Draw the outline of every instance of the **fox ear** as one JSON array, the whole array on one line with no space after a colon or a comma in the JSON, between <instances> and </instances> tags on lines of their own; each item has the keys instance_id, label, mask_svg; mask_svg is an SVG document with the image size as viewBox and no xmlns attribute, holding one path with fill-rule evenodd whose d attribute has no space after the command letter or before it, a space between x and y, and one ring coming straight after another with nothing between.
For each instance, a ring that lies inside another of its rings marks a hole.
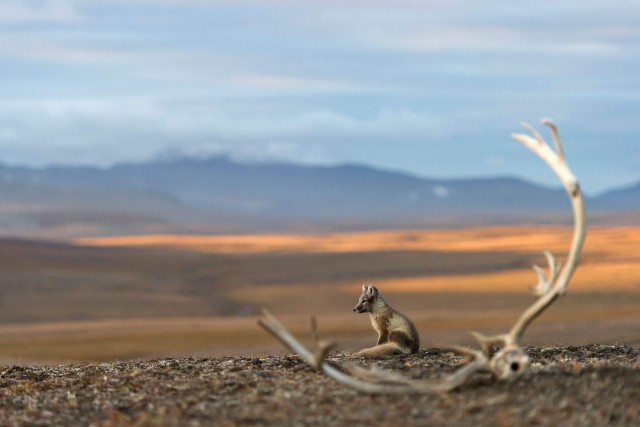
<instances>
[{"instance_id":1,"label":"fox ear","mask_svg":"<svg viewBox=\"0 0 640 427\"><path fill-rule=\"evenodd\" d=\"M368 288L368 285L364 284L362 287L362 291L366 293Z\"/></svg>"},{"instance_id":2,"label":"fox ear","mask_svg":"<svg viewBox=\"0 0 640 427\"><path fill-rule=\"evenodd\" d=\"M372 297L377 295L378 293L377 289L372 285L367 285L367 287L366 292L368 296Z\"/></svg>"}]
</instances>

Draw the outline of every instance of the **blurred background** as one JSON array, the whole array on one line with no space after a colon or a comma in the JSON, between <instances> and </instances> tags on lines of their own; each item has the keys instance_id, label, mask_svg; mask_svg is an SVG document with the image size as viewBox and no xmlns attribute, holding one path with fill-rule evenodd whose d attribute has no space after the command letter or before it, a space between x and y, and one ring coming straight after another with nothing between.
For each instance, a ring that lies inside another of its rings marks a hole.
<instances>
[{"instance_id":1,"label":"blurred background","mask_svg":"<svg viewBox=\"0 0 640 427\"><path fill-rule=\"evenodd\" d=\"M623 342L640 345L640 140L640 3L523 1L506 7L503 2L367 1L83 0L0 1L0 345L1 363L34 363L162 357L264 354L281 351L279 345L255 324L261 308L266 306L304 339L309 339L309 318L315 314L324 338L338 338L346 352L374 344L376 339L367 317L352 312L363 283L375 283L394 306L416 320L424 347L471 342L466 331L505 332L532 299L527 287L537 281L530 265L544 262L544 248L562 258L569 247L572 219L569 203L555 175L538 159L509 137L522 123L552 117L558 125L568 159L585 190L590 229L583 261L565 297L534 323L524 342L539 345Z\"/></svg>"}]
</instances>

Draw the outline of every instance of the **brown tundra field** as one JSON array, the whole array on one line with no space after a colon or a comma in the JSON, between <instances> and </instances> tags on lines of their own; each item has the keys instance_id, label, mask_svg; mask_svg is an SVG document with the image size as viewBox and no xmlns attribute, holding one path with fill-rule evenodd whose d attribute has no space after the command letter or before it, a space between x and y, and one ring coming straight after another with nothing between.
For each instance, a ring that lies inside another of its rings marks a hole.
<instances>
[{"instance_id":1,"label":"brown tundra field","mask_svg":"<svg viewBox=\"0 0 640 427\"><path fill-rule=\"evenodd\" d=\"M341 351L352 351L375 343L376 337L367 316L352 312L363 283L377 284L392 305L410 316L417 324L423 347L428 348L452 343L473 344L467 331L498 332L507 330L524 308L534 300L528 289L536 280L531 264L544 264L543 249L549 249L561 260L566 252L571 233L569 228L496 227L453 230L404 230L312 235L177 236L130 236L80 239L65 243L0 240L0 323L0 360L7 364L129 360L158 357L264 355L280 352L280 345L255 324L262 307L266 307L303 339L310 336L309 318L316 315L322 337L338 339ZM565 296L535 321L525 335L524 343L534 345L613 343L640 345L640 228L590 228L581 263Z\"/></svg>"}]
</instances>

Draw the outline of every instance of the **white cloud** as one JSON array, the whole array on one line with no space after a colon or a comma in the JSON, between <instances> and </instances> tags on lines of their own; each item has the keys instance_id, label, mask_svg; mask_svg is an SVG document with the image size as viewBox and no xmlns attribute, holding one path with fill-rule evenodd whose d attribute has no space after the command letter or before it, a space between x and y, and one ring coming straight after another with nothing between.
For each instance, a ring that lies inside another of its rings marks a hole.
<instances>
[{"instance_id":1,"label":"white cloud","mask_svg":"<svg viewBox=\"0 0 640 427\"><path fill-rule=\"evenodd\" d=\"M414 52L432 53L443 52L458 52L463 51L481 53L520 53L525 55L538 54L561 54L608 55L621 53L621 49L618 45L607 40L595 38L585 38L565 34L562 38L555 34L549 35L542 31L525 31L521 29L510 27L483 27L475 28L446 26L426 29L392 36L373 33L368 35L368 39L375 45L384 49L403 50Z\"/></svg>"},{"instance_id":2,"label":"white cloud","mask_svg":"<svg viewBox=\"0 0 640 427\"><path fill-rule=\"evenodd\" d=\"M85 47L79 45L77 41L57 41L45 40L42 36L20 35L8 35L0 39L0 57L8 59L14 59L53 63L94 63L119 61L127 57L124 53L117 51L107 51L95 48Z\"/></svg>"},{"instance_id":3,"label":"white cloud","mask_svg":"<svg viewBox=\"0 0 640 427\"><path fill-rule=\"evenodd\" d=\"M436 2L432 1L376 2L367 5L347 1L341 8L321 7L323 2L310 2L317 6L312 13L299 13L293 23L300 32L322 34L328 38L341 37L352 43L360 43L373 49L413 53L454 53L458 52L586 55L608 55L634 52L628 49L637 49L637 44L625 45L624 40L637 40L640 35L640 27L636 24L640 18L640 3L629 0L612 7L607 2L589 1L569 1L560 3L553 1L523 2L507 7L500 1L469 2L465 1Z\"/></svg>"},{"instance_id":4,"label":"white cloud","mask_svg":"<svg viewBox=\"0 0 640 427\"><path fill-rule=\"evenodd\" d=\"M253 87L270 91L277 91L281 94L284 92L294 92L298 94L305 93L327 93L380 92L386 91L387 89L355 81L333 79L271 74L268 75L257 73L238 76L231 79L236 85Z\"/></svg>"},{"instance_id":5,"label":"white cloud","mask_svg":"<svg viewBox=\"0 0 640 427\"><path fill-rule=\"evenodd\" d=\"M83 20L82 16L69 0L23 1L5 1L0 2L0 23L20 24L31 23L68 23L79 22Z\"/></svg>"},{"instance_id":6,"label":"white cloud","mask_svg":"<svg viewBox=\"0 0 640 427\"><path fill-rule=\"evenodd\" d=\"M104 100L74 99L46 100L13 100L0 103L0 126L3 145L14 143L16 135L22 139L23 155L37 146L47 146L44 150L53 162L70 162L65 149L77 149L77 156L97 162L124 161L127 157L148 158L164 149L180 147L186 152L222 151L246 158L279 158L291 160L298 158L325 163L334 159L341 145L358 140L368 140L372 143L402 139L430 139L446 133L446 124L441 119L402 110L386 110L368 119L358 119L328 110L308 110L297 112L264 112L252 115L240 114L215 102L199 104L197 114L183 103L178 107L166 100L127 98ZM55 154L57 148L62 148L59 155ZM28 158L23 158L24 162L31 163ZM37 153L43 154L42 147Z\"/></svg>"}]
</instances>

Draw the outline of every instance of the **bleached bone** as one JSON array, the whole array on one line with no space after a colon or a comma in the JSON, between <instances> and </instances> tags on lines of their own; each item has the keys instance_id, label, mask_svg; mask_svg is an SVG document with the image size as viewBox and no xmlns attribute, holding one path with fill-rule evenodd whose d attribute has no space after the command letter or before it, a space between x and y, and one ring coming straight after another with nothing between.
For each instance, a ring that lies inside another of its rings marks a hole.
<instances>
[{"instance_id":1,"label":"bleached bone","mask_svg":"<svg viewBox=\"0 0 640 427\"><path fill-rule=\"evenodd\" d=\"M328 364L325 358L332 345L319 341L314 321L313 327L318 349L315 354L308 350L294 337L269 313L265 311L263 319L259 320L259 324L271 333L304 361L335 380L357 390L369 393L428 393L448 391L461 386L476 372L489 372L499 380L512 380L522 374L529 366L529 357L519 343L527 327L559 297L565 294L567 286L578 264L586 235L585 211L583 198L579 183L566 162L562 145L555 124L546 118L540 122L550 128L555 150L546 143L538 131L526 123L522 125L531 134L513 134L512 138L521 143L535 153L556 173L563 185L571 201L574 220L573 237L565 265L556 262L555 257L548 251L544 252L549 270L548 276L540 266L533 266L539 281L532 289L538 299L522 313L508 333L488 336L475 332L470 333L480 344L481 350L455 346L449 349L467 357L466 364L453 373L438 382L415 381L394 373L384 371L378 368L367 369L354 365L346 365L339 369ZM496 353L491 355L492 346L501 347Z\"/></svg>"}]
</instances>

